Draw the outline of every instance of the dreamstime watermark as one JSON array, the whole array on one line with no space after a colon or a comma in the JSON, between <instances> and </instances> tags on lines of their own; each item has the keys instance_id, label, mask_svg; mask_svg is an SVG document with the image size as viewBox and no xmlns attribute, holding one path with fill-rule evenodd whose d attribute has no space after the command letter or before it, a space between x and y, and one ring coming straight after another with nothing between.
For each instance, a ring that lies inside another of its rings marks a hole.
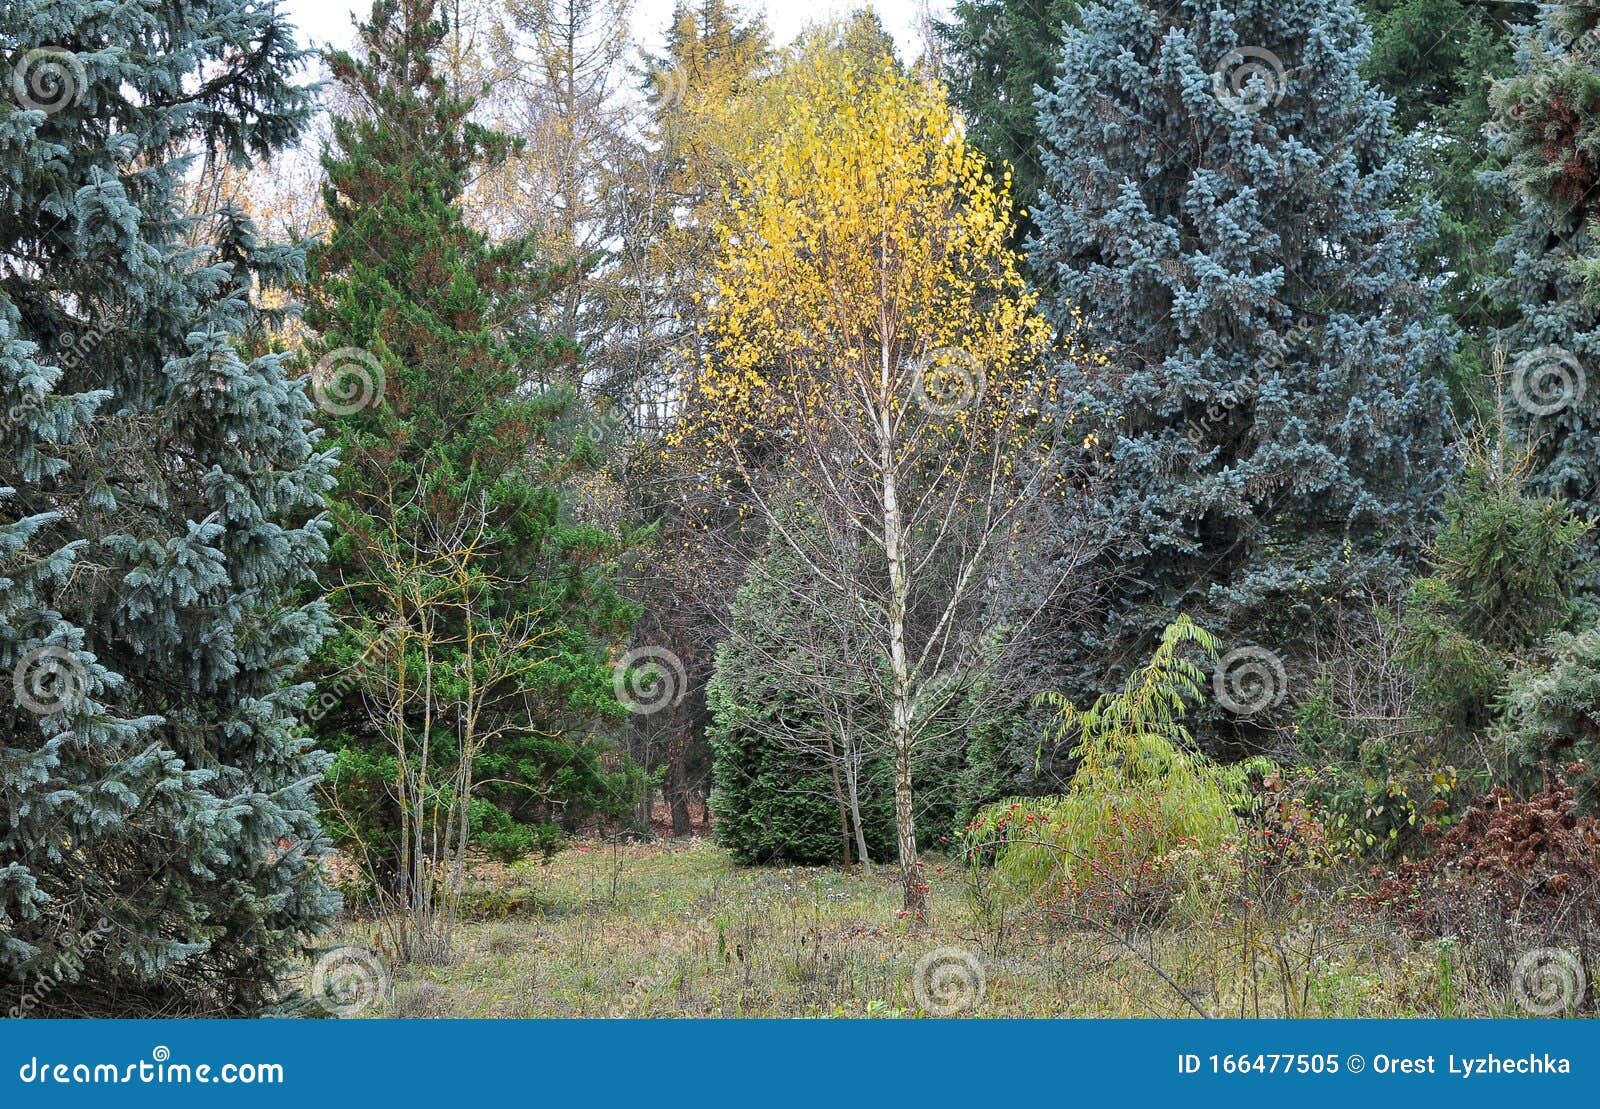
<instances>
[{"instance_id":1,"label":"dreamstime watermark","mask_svg":"<svg viewBox=\"0 0 1600 1109\"><path fill-rule=\"evenodd\" d=\"M1283 62L1272 52L1262 47L1246 46L1231 51L1222 57L1212 73L1213 91L1219 103L1230 111L1242 114L1254 113L1279 104L1285 94L1286 76Z\"/></svg>"},{"instance_id":2,"label":"dreamstime watermark","mask_svg":"<svg viewBox=\"0 0 1600 1109\"><path fill-rule=\"evenodd\" d=\"M686 695L688 686L686 670L681 660L672 651L659 647L643 647L630 650L616 664L613 678L616 697L629 711L637 715L646 715L677 706Z\"/></svg>"},{"instance_id":3,"label":"dreamstime watermark","mask_svg":"<svg viewBox=\"0 0 1600 1109\"><path fill-rule=\"evenodd\" d=\"M976 1008L986 995L986 977L983 965L975 953L962 948L940 947L924 954L917 962L912 978L913 992L921 1008L932 1016L950 1016Z\"/></svg>"},{"instance_id":4,"label":"dreamstime watermark","mask_svg":"<svg viewBox=\"0 0 1600 1109\"><path fill-rule=\"evenodd\" d=\"M81 706L87 698L89 679L87 669L77 653L57 645L47 645L33 649L22 656L13 669L13 690L16 703L36 715L50 715Z\"/></svg>"},{"instance_id":5,"label":"dreamstime watermark","mask_svg":"<svg viewBox=\"0 0 1600 1109\"><path fill-rule=\"evenodd\" d=\"M370 643L356 662L336 679L332 685L320 695L307 714L309 723L319 721L360 685L366 673L374 666L392 659L401 646L402 628L396 625L385 630L383 634Z\"/></svg>"},{"instance_id":6,"label":"dreamstime watermark","mask_svg":"<svg viewBox=\"0 0 1600 1109\"><path fill-rule=\"evenodd\" d=\"M18 1002L10 1008L7 1015L9 1019L22 1019L42 1002L65 978L61 963L68 955L72 956L80 962L102 942L112 929L112 923L106 918L101 916L89 932L71 935L50 971L39 973L26 988Z\"/></svg>"},{"instance_id":7,"label":"dreamstime watermark","mask_svg":"<svg viewBox=\"0 0 1600 1109\"><path fill-rule=\"evenodd\" d=\"M601 394L594 397L578 420L574 429L575 438L580 437L594 444L599 444L610 438L619 420L619 415L615 401L609 395Z\"/></svg>"},{"instance_id":8,"label":"dreamstime watermark","mask_svg":"<svg viewBox=\"0 0 1600 1109\"><path fill-rule=\"evenodd\" d=\"M667 984L665 976L658 978L654 976L643 976L630 982L628 991L610 1005L607 1010L607 1017L611 1019L635 1019L643 1012L648 1010L653 994Z\"/></svg>"},{"instance_id":9,"label":"dreamstime watermark","mask_svg":"<svg viewBox=\"0 0 1600 1109\"><path fill-rule=\"evenodd\" d=\"M1519 958L1512 971L1512 993L1516 1005L1524 1011L1537 1016L1545 1016L1573 1010L1583 1001L1587 988L1587 978L1582 962L1574 953L1565 949L1542 947L1529 950Z\"/></svg>"},{"instance_id":10,"label":"dreamstime watermark","mask_svg":"<svg viewBox=\"0 0 1600 1109\"><path fill-rule=\"evenodd\" d=\"M1576 35L1570 27L1560 26L1555 29L1555 38L1560 44L1562 50L1569 53L1581 48L1592 48L1600 37L1600 27L1591 27Z\"/></svg>"},{"instance_id":11,"label":"dreamstime watermark","mask_svg":"<svg viewBox=\"0 0 1600 1109\"><path fill-rule=\"evenodd\" d=\"M12 74L11 89L14 98L24 109L42 111L48 116L82 102L87 82L86 70L81 60L73 52L57 47L43 47L26 51L18 61Z\"/></svg>"},{"instance_id":12,"label":"dreamstime watermark","mask_svg":"<svg viewBox=\"0 0 1600 1109\"><path fill-rule=\"evenodd\" d=\"M922 365L916 368L913 388L916 403L928 413L939 416L950 416L973 407L982 400L987 386L987 380L982 366L974 356L961 348L945 346L932 349Z\"/></svg>"},{"instance_id":13,"label":"dreamstime watermark","mask_svg":"<svg viewBox=\"0 0 1600 1109\"><path fill-rule=\"evenodd\" d=\"M368 351L355 347L340 347L326 353L318 361L312 371L311 392L317 407L329 415L346 416L368 408L376 408L381 403L386 385L385 374L379 359Z\"/></svg>"},{"instance_id":14,"label":"dreamstime watermark","mask_svg":"<svg viewBox=\"0 0 1600 1109\"><path fill-rule=\"evenodd\" d=\"M81 368L85 361L104 341L112 330L112 321L102 318L81 335L69 331L62 333L58 341L59 348L53 363L66 374ZM43 410L53 393L45 392L38 395L31 395L11 405L0 419L0 431L12 429L29 415Z\"/></svg>"},{"instance_id":15,"label":"dreamstime watermark","mask_svg":"<svg viewBox=\"0 0 1600 1109\"><path fill-rule=\"evenodd\" d=\"M1563 348L1547 346L1526 353L1519 357L1513 370L1511 389L1516 404L1533 417L1553 415L1581 401L1586 391L1586 376L1584 368L1575 355Z\"/></svg>"},{"instance_id":16,"label":"dreamstime watermark","mask_svg":"<svg viewBox=\"0 0 1600 1109\"><path fill-rule=\"evenodd\" d=\"M310 997L330 1015L342 1017L356 1016L392 993L392 983L388 969L383 959L369 948L353 945L344 945L325 952L313 962L309 984Z\"/></svg>"},{"instance_id":17,"label":"dreamstime watermark","mask_svg":"<svg viewBox=\"0 0 1600 1109\"><path fill-rule=\"evenodd\" d=\"M1248 403L1258 390L1266 372L1265 368L1258 363L1249 373L1208 404L1205 410L1186 424L1184 434L1196 449L1202 449L1234 411Z\"/></svg>"},{"instance_id":18,"label":"dreamstime watermark","mask_svg":"<svg viewBox=\"0 0 1600 1109\"><path fill-rule=\"evenodd\" d=\"M1208 404L1204 411L1188 421L1184 433L1194 447L1201 448L1211 439L1233 412L1250 402L1257 395L1268 374L1285 366L1289 345L1310 330L1303 324L1297 324L1278 341L1276 348L1253 362L1245 375L1230 385Z\"/></svg>"},{"instance_id":19,"label":"dreamstime watermark","mask_svg":"<svg viewBox=\"0 0 1600 1109\"><path fill-rule=\"evenodd\" d=\"M1275 653L1259 646L1251 645L1231 650L1220 659L1213 675L1213 686L1218 703L1234 715L1246 717L1253 716L1279 703L1287 693L1287 677L1282 659Z\"/></svg>"},{"instance_id":20,"label":"dreamstime watermark","mask_svg":"<svg viewBox=\"0 0 1600 1109\"><path fill-rule=\"evenodd\" d=\"M281 1085L286 1081L283 1064L266 1062L189 1063L173 1063L171 1049L162 1044L150 1049L149 1057L124 1064L103 1061L70 1063L45 1061L33 1056L18 1069L18 1079L25 1084L97 1085L139 1084L143 1085L234 1084L252 1085L257 1084Z\"/></svg>"}]
</instances>

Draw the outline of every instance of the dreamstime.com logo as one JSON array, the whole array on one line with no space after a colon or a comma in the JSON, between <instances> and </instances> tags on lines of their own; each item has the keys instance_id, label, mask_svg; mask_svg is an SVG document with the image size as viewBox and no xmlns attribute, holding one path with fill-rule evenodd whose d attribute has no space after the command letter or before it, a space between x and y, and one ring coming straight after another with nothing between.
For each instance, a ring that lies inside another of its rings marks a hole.
<instances>
[{"instance_id":1,"label":"dreamstime.com logo","mask_svg":"<svg viewBox=\"0 0 1600 1109\"><path fill-rule=\"evenodd\" d=\"M155 1046L147 1058L124 1064L113 1062L53 1062L33 1057L19 1067L18 1077L25 1085L179 1085L202 1084L240 1085L282 1085L286 1082L283 1064L255 1062L212 1064L173 1063L169 1047Z\"/></svg>"},{"instance_id":2,"label":"dreamstime.com logo","mask_svg":"<svg viewBox=\"0 0 1600 1109\"><path fill-rule=\"evenodd\" d=\"M12 672L13 693L16 703L35 715L48 716L81 707L87 699L89 681L87 670L77 653L59 645L46 645L27 652L16 664Z\"/></svg>"},{"instance_id":3,"label":"dreamstime.com logo","mask_svg":"<svg viewBox=\"0 0 1600 1109\"><path fill-rule=\"evenodd\" d=\"M689 88L689 74L682 66L671 68L658 68L651 71L650 77L656 93L659 107L669 109L676 107L684 100Z\"/></svg>"},{"instance_id":4,"label":"dreamstime.com logo","mask_svg":"<svg viewBox=\"0 0 1600 1109\"><path fill-rule=\"evenodd\" d=\"M330 686L321 693L307 713L309 721L316 722L341 703L343 699L362 684L365 676L374 666L391 664L401 650L404 628L395 624L368 645L356 663L338 677Z\"/></svg>"},{"instance_id":5,"label":"dreamstime.com logo","mask_svg":"<svg viewBox=\"0 0 1600 1109\"><path fill-rule=\"evenodd\" d=\"M923 365L919 367L913 382L913 395L918 406L934 416L948 417L972 408L981 402L987 387L986 375L982 366L972 354L958 347L938 347L929 353Z\"/></svg>"},{"instance_id":6,"label":"dreamstime.com logo","mask_svg":"<svg viewBox=\"0 0 1600 1109\"><path fill-rule=\"evenodd\" d=\"M16 102L26 110L42 111L48 116L82 102L87 81L86 70L81 60L70 51L53 47L44 47L27 51L16 64L12 74L11 91Z\"/></svg>"},{"instance_id":7,"label":"dreamstime.com logo","mask_svg":"<svg viewBox=\"0 0 1600 1109\"><path fill-rule=\"evenodd\" d=\"M1528 414L1539 417L1552 416L1582 401L1587 387L1586 371L1575 355L1563 348L1547 346L1527 352L1518 358L1513 369L1511 389L1514 400Z\"/></svg>"},{"instance_id":8,"label":"dreamstime.com logo","mask_svg":"<svg viewBox=\"0 0 1600 1109\"><path fill-rule=\"evenodd\" d=\"M382 957L368 948L352 945L344 945L325 952L313 963L308 993L330 1016L349 1017L358 1015L392 993L392 981L387 967Z\"/></svg>"},{"instance_id":9,"label":"dreamstime.com logo","mask_svg":"<svg viewBox=\"0 0 1600 1109\"><path fill-rule=\"evenodd\" d=\"M1271 50L1255 46L1246 46L1231 51L1221 58L1212 74L1214 94L1221 105L1230 111L1241 114L1255 113L1277 105L1283 98L1286 86L1286 74L1283 62Z\"/></svg>"},{"instance_id":10,"label":"dreamstime.com logo","mask_svg":"<svg viewBox=\"0 0 1600 1109\"><path fill-rule=\"evenodd\" d=\"M311 393L317 407L331 416L347 416L366 409L376 409L381 405L386 387L386 377L381 361L370 352L356 347L340 347L326 353L318 361L311 373Z\"/></svg>"},{"instance_id":11,"label":"dreamstime.com logo","mask_svg":"<svg viewBox=\"0 0 1600 1109\"><path fill-rule=\"evenodd\" d=\"M1269 709L1282 701L1287 691L1287 677L1283 660L1275 653L1259 646L1252 645L1233 649L1220 659L1213 676L1213 684L1217 702L1235 716L1250 717Z\"/></svg>"},{"instance_id":12,"label":"dreamstime.com logo","mask_svg":"<svg viewBox=\"0 0 1600 1109\"><path fill-rule=\"evenodd\" d=\"M101 318L82 334L67 332L60 337L59 348L54 357L54 364L64 373L78 370L91 358L115 328L115 322L109 318ZM8 431L20 424L25 418L44 412L54 394L49 390L29 394L8 408L0 419L0 431Z\"/></svg>"}]
</instances>

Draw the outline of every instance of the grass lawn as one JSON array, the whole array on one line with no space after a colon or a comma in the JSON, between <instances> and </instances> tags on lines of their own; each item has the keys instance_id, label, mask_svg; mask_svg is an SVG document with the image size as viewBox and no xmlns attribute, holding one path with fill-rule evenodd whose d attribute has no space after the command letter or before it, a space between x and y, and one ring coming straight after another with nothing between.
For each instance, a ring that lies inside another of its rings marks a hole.
<instances>
[{"instance_id":1,"label":"grass lawn","mask_svg":"<svg viewBox=\"0 0 1600 1109\"><path fill-rule=\"evenodd\" d=\"M1341 1017L1515 1015L1507 985L1467 972L1455 944L1415 944L1363 911L1319 906L1324 919L1301 917L1268 923L1233 914L1208 926L1176 926L1115 936L1014 915L1009 919L979 912L968 898L964 872L933 856L927 860L931 912L923 923L900 918L894 869L885 865L851 875L825 868L739 868L709 840L643 844L577 843L547 865L480 865L473 874L467 902L471 919L459 928L451 965L393 967L393 992L363 1015L410 1017L859 1017L924 1016L1038 1017L1277 1016ZM376 946L374 928L352 920L339 939Z\"/></svg>"}]
</instances>

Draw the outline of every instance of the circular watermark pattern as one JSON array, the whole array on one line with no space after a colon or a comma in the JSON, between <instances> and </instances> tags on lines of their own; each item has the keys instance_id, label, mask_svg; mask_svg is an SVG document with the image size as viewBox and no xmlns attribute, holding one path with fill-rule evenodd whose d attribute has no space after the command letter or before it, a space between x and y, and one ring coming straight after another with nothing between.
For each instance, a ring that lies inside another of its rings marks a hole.
<instances>
[{"instance_id":1,"label":"circular watermark pattern","mask_svg":"<svg viewBox=\"0 0 1600 1109\"><path fill-rule=\"evenodd\" d=\"M1523 954L1512 969L1512 989L1515 1002L1519 1008L1534 1015L1545 1016L1573 1009L1583 1000L1587 985L1586 975L1580 959L1568 950L1556 948L1535 948Z\"/></svg>"},{"instance_id":2,"label":"circular watermark pattern","mask_svg":"<svg viewBox=\"0 0 1600 1109\"><path fill-rule=\"evenodd\" d=\"M1222 107L1237 113L1254 113L1276 105L1282 100L1285 90L1285 70L1282 61L1271 51L1261 47L1245 46L1231 51L1222 57L1212 74L1214 92Z\"/></svg>"},{"instance_id":3,"label":"circular watermark pattern","mask_svg":"<svg viewBox=\"0 0 1600 1109\"><path fill-rule=\"evenodd\" d=\"M385 389L385 375L379 360L368 351L354 347L341 347L328 352L317 363L312 372L312 395L317 407L330 415L344 416L379 405Z\"/></svg>"},{"instance_id":4,"label":"circular watermark pattern","mask_svg":"<svg viewBox=\"0 0 1600 1109\"><path fill-rule=\"evenodd\" d=\"M1224 708L1238 716L1251 716L1275 705L1284 697L1287 689L1286 671L1281 658L1274 652L1253 645L1234 649L1221 658L1213 675L1213 686L1217 700Z\"/></svg>"},{"instance_id":5,"label":"circular watermark pattern","mask_svg":"<svg viewBox=\"0 0 1600 1109\"><path fill-rule=\"evenodd\" d=\"M82 102L87 81L85 67L74 53L60 48L46 47L30 50L23 54L12 74L11 88L14 98L25 109L42 111L48 116Z\"/></svg>"},{"instance_id":6,"label":"circular watermark pattern","mask_svg":"<svg viewBox=\"0 0 1600 1109\"><path fill-rule=\"evenodd\" d=\"M88 689L88 675L83 663L77 654L63 647L51 645L36 648L23 656L13 669L13 688L16 700L25 709L39 715L49 715L84 703Z\"/></svg>"},{"instance_id":7,"label":"circular watermark pattern","mask_svg":"<svg viewBox=\"0 0 1600 1109\"><path fill-rule=\"evenodd\" d=\"M1549 416L1568 408L1582 399L1586 389L1586 376L1583 366L1571 352L1558 347L1542 347L1524 354L1519 358L1513 371L1511 387L1514 400L1525 412L1535 416Z\"/></svg>"},{"instance_id":8,"label":"circular watermark pattern","mask_svg":"<svg viewBox=\"0 0 1600 1109\"><path fill-rule=\"evenodd\" d=\"M917 962L913 976L913 990L917 1001L924 1011L935 1016L950 1016L975 1008L986 995L986 977L982 963L973 952L957 947L940 947L924 954Z\"/></svg>"},{"instance_id":9,"label":"circular watermark pattern","mask_svg":"<svg viewBox=\"0 0 1600 1109\"><path fill-rule=\"evenodd\" d=\"M618 421L615 402L610 396L602 394L594 398L580 418L575 429L575 435L587 440L591 443L601 443L608 439Z\"/></svg>"},{"instance_id":10,"label":"circular watermark pattern","mask_svg":"<svg viewBox=\"0 0 1600 1109\"><path fill-rule=\"evenodd\" d=\"M618 661L614 673L614 688L618 701L634 714L647 715L678 705L686 695L688 683L684 665L674 653L662 647L641 647L629 651Z\"/></svg>"},{"instance_id":11,"label":"circular watermark pattern","mask_svg":"<svg viewBox=\"0 0 1600 1109\"><path fill-rule=\"evenodd\" d=\"M381 957L366 947L344 945L330 950L321 955L312 966L309 989L312 997L328 1014L344 1017L357 1015L390 993L392 985L387 967Z\"/></svg>"},{"instance_id":12,"label":"circular watermark pattern","mask_svg":"<svg viewBox=\"0 0 1600 1109\"><path fill-rule=\"evenodd\" d=\"M1595 39L1597 34L1597 28L1589 28L1577 34L1571 27L1563 26L1556 29L1556 36L1564 52L1573 52Z\"/></svg>"},{"instance_id":13,"label":"circular watermark pattern","mask_svg":"<svg viewBox=\"0 0 1600 1109\"><path fill-rule=\"evenodd\" d=\"M628 990L610 1005L607 1010L607 1017L613 1019L628 1019L635 1018L644 1010L648 1009L652 996L665 982L652 976L645 976L631 981Z\"/></svg>"},{"instance_id":14,"label":"circular watermark pattern","mask_svg":"<svg viewBox=\"0 0 1600 1109\"><path fill-rule=\"evenodd\" d=\"M914 377L914 392L916 403L928 413L939 416L950 416L974 406L983 398L987 383L983 368L971 354L957 347L940 347L932 350Z\"/></svg>"},{"instance_id":15,"label":"circular watermark pattern","mask_svg":"<svg viewBox=\"0 0 1600 1109\"><path fill-rule=\"evenodd\" d=\"M689 83L689 73L679 65L670 69L660 68L653 70L651 74L658 96L658 102L661 107L670 109L681 103L687 94Z\"/></svg>"}]
</instances>

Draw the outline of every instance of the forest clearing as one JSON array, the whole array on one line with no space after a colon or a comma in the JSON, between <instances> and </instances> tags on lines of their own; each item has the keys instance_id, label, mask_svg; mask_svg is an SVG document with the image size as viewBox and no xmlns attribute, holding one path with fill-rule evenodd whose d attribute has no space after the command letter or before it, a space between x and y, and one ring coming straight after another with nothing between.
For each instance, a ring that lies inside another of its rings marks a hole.
<instances>
[{"instance_id":1,"label":"forest clearing","mask_svg":"<svg viewBox=\"0 0 1600 1109\"><path fill-rule=\"evenodd\" d=\"M394 976L353 1016L409 1018L624 1018L1167 1017L1504 1017L1520 1013L1508 981L1495 983L1461 963L1456 943L1413 941L1356 906L1324 921L1227 919L1148 933L1064 929L1032 913L999 923L972 908L964 868L938 855L929 856L929 911L922 925L899 918L894 869L883 865L852 875L824 867L739 868L707 838L643 844L583 840L546 867L485 865L475 869L465 896L470 921L461 928L461 957L447 967L411 966ZM330 937L332 942L373 944L373 933L356 923Z\"/></svg>"}]
</instances>

